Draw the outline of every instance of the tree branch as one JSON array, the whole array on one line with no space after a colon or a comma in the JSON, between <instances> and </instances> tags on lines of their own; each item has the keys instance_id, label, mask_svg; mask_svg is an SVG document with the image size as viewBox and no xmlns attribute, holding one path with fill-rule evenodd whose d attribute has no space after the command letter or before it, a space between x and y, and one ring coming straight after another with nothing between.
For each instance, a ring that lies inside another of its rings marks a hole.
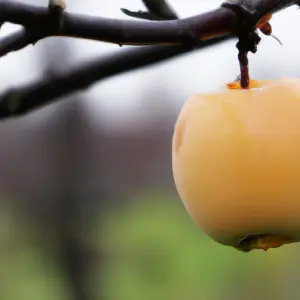
<instances>
[{"instance_id":1,"label":"tree branch","mask_svg":"<svg viewBox=\"0 0 300 300\"><path fill-rule=\"evenodd\" d=\"M43 106L55 100L56 98L61 97L81 89L86 88L96 81L162 61L193 50L190 46L168 46L148 47L137 49L133 49L117 54L106 56L83 64L65 73L57 75L55 78L45 78L36 82L7 90L0 98L0 118L5 118L15 115L21 115L32 110ZM20 49L29 43L34 43L44 36L40 31L33 28L27 28L19 31L0 40L0 56L1 56L11 51ZM158 15L161 19L165 17L170 19L170 12L174 10L163 0L158 0L162 4L159 8L156 0L145 0L144 2L149 10L148 13L155 17ZM230 37L222 37L203 42L200 41L195 49L206 47L226 40ZM178 18L178 16L173 14L172 18ZM151 2L156 1L154 6Z\"/></svg>"},{"instance_id":2,"label":"tree branch","mask_svg":"<svg viewBox=\"0 0 300 300\"><path fill-rule=\"evenodd\" d=\"M81 90L88 87L97 81L111 77L116 75L147 66L193 51L196 49L183 45L181 46L146 46L141 48L124 50L117 54L115 53L104 56L98 59L83 63L77 67L63 73L57 74L56 77L46 78L33 83L9 89L0 96L0 119L4 119L8 117L19 116L48 104L52 102L59 97ZM204 41L195 48L200 49L204 47L212 46L225 41L233 37L227 36Z\"/></svg>"},{"instance_id":3,"label":"tree branch","mask_svg":"<svg viewBox=\"0 0 300 300\"><path fill-rule=\"evenodd\" d=\"M22 25L26 28L0 40L0 56L27 46L49 36L64 36L97 40L114 43L139 45L152 44L175 44L179 46L165 46L145 47L141 49L132 49L118 54L110 55L98 60L80 66L68 72L27 85L10 89L0 97L0 118L17 115L21 115L51 102L56 98L87 87L96 81L124 72L155 63L193 50L191 45L198 49L231 38L233 33L239 37L239 53L241 67L245 71L241 73L245 87L249 78L248 74L247 51L256 51L257 35L251 35L260 19L267 12L276 12L284 8L295 4L295 0L276 1L272 0L256 1L250 1L254 14L244 13L230 2L216 10L188 18L170 21L136 21L87 16L65 12L60 0L49 0L49 9L7 0L0 0L0 22L10 22ZM179 17L164 0L145 0L144 3L148 9L147 15L159 19L168 18L175 19ZM58 3L59 12L59 19L50 8ZM245 23L244 17L248 17ZM134 16L141 18L138 14ZM215 38L221 36L225 37Z\"/></svg>"},{"instance_id":4,"label":"tree branch","mask_svg":"<svg viewBox=\"0 0 300 300\"><path fill-rule=\"evenodd\" d=\"M241 28L247 27L243 33L244 37L248 29L256 25L265 14L279 11L289 6L299 4L297 0L268 0L228 1L224 3L216 10L188 18L176 20L177 15L170 5L164 0L143 0L149 12L131 12L127 10L122 11L138 18L159 19L172 19L172 21L160 21L152 22L124 20L87 16L64 12L64 5L63 0L51 0L62 12L60 16L61 26L55 27L55 14L48 9L11 0L0 0L0 23L9 22L23 25L26 29L0 39L0 55L4 55L12 51L18 50L49 36L64 36L96 40L124 45L175 44L195 44L197 41L228 34L241 35ZM237 14L237 8L245 7L246 14ZM244 49L246 54L250 49Z\"/></svg>"},{"instance_id":5,"label":"tree branch","mask_svg":"<svg viewBox=\"0 0 300 300\"><path fill-rule=\"evenodd\" d=\"M1 57L11 52L20 50L31 44L35 45L34 44L41 39L45 37L45 34L40 30L33 28L26 28L18 31L0 39L0 57ZM148 11L142 12L132 12L128 10L122 8L121 10L126 14L133 17L142 18L150 20L165 20L178 19L178 16L171 6L164 0L142 0ZM64 10L66 7L65 3L60 3L60 8L61 6Z\"/></svg>"},{"instance_id":6,"label":"tree branch","mask_svg":"<svg viewBox=\"0 0 300 300\"><path fill-rule=\"evenodd\" d=\"M152 21L152 22L132 20L124 20L83 15L65 12L62 19L63 23L60 30L55 32L49 25L51 19L47 8L39 7L10 0L2 0L0 3L0 20L17 24L22 25L27 28L36 28L39 32L34 37L44 38L50 36L61 36L88 39L125 45L170 44L178 44L190 42L192 36L198 40L228 34L234 32L237 20L236 15L232 10L222 7L210 12L204 13L196 16L178 20L168 21Z\"/></svg>"},{"instance_id":7,"label":"tree branch","mask_svg":"<svg viewBox=\"0 0 300 300\"><path fill-rule=\"evenodd\" d=\"M241 7L241 3L247 8L247 4L249 1L248 10L255 12L251 16L251 22L250 26L254 26L264 14L276 12L297 3L295 0L287 0L281 1L277 0L243 1L236 5L228 0L226 7L222 7L212 11L191 17L178 20L166 21L154 21L150 22L131 20L124 20L83 15L65 12L62 17L62 25L59 31L53 32L53 28L48 24L52 24L49 9L9 0L0 0L0 21L18 24L28 28L32 27L37 28L43 32L45 37L54 35L95 40L125 45L126 44L135 45L158 44L179 44L189 42L191 37L199 40L231 33L235 34L239 32L239 26L241 23L233 9L228 9L229 6L236 6Z\"/></svg>"},{"instance_id":8,"label":"tree branch","mask_svg":"<svg viewBox=\"0 0 300 300\"><path fill-rule=\"evenodd\" d=\"M24 28L13 33L0 39L0 57L1 57L11 52L20 50L31 44L35 45L34 44L41 39L45 38L45 33L42 31L35 28ZM144 18L150 20L169 20L174 19L174 20L179 18L173 8L164 0L142 0L148 10L144 12L132 12L125 9L120 9L126 14L135 17L140 18ZM64 10L66 6L65 3L60 3L60 8L61 6Z\"/></svg>"},{"instance_id":9,"label":"tree branch","mask_svg":"<svg viewBox=\"0 0 300 300\"><path fill-rule=\"evenodd\" d=\"M33 44L33 45L38 41L44 37L44 35L41 31L29 28L25 28L17 31L4 37L0 38L0 57L4 56L11 52L20 50L26 47L31 44Z\"/></svg>"},{"instance_id":10,"label":"tree branch","mask_svg":"<svg viewBox=\"0 0 300 300\"><path fill-rule=\"evenodd\" d=\"M49 33L49 31L45 32L39 29L34 28L26 27L12 34L0 39L0 57L5 55L10 52L19 50L31 44L35 44L39 40L46 37ZM49 0L48 9L48 13L50 18L50 22L48 22L48 27L52 29L50 30L56 32L61 29L63 22L63 17L64 11L66 7L64 0Z\"/></svg>"}]
</instances>

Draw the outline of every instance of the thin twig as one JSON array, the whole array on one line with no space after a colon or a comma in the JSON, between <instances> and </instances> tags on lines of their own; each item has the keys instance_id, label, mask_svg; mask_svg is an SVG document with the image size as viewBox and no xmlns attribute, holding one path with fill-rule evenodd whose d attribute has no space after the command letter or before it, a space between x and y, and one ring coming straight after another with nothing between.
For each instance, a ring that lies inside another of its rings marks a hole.
<instances>
[{"instance_id":1,"label":"thin twig","mask_svg":"<svg viewBox=\"0 0 300 300\"><path fill-rule=\"evenodd\" d=\"M4 37L0 38L0 57L7 55L9 53L20 50L26 47L31 44L33 45L38 42L38 41L44 37L44 35L41 31L29 28L23 28L15 32Z\"/></svg>"},{"instance_id":2,"label":"thin twig","mask_svg":"<svg viewBox=\"0 0 300 300\"><path fill-rule=\"evenodd\" d=\"M140 11L134 12L123 8L121 9L123 13L129 16L142 19L151 20L174 20L179 18L178 15L168 2L165 0L142 0L148 11Z\"/></svg>"},{"instance_id":3,"label":"thin twig","mask_svg":"<svg viewBox=\"0 0 300 300\"><path fill-rule=\"evenodd\" d=\"M178 18L178 15L168 2L167 0L142 0L142 1L148 10L152 14L158 17L163 20L173 20Z\"/></svg>"}]
</instances>

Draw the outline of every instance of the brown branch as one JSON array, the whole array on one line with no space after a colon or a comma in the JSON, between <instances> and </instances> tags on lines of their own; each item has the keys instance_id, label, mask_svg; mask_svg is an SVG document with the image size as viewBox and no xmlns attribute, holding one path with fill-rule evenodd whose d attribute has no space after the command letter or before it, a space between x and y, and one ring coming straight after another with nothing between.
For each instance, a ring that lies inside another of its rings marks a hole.
<instances>
[{"instance_id":1,"label":"brown branch","mask_svg":"<svg viewBox=\"0 0 300 300\"><path fill-rule=\"evenodd\" d=\"M254 26L265 13L270 12L276 12L292 5L296 4L295 0L276 1L272 0L250 0L241 2L247 8L253 11L253 14L238 16L234 9L228 9L232 2L227 2L227 7L222 7L212 11L191 17L178 20L166 21L152 21L152 22L132 20L124 20L91 16L65 12L61 18L62 24L59 30L53 30L53 17L47 8L40 7L11 0L0 0L0 22L9 22L21 25L27 28L34 28L34 34L30 34L27 40L28 44L50 36L62 36L95 40L123 45L172 44L178 44L187 43L227 34L239 34L241 24L246 22L242 18L248 17L248 27ZM157 7L160 7L157 3L167 3L164 1L158 1L154 6L155 0L151 1L143 1L149 8L151 2L153 10L152 15L157 15ZM12 47L11 38L8 48L16 50L27 45L23 36L22 43L18 42L16 48ZM164 4L163 7L168 13L168 5ZM0 53L7 53L8 51L2 48ZM237 0L238 5L234 5L241 7L241 5ZM20 37L20 31L16 35ZM7 39L5 43L7 46Z\"/></svg>"},{"instance_id":2,"label":"brown branch","mask_svg":"<svg viewBox=\"0 0 300 300\"><path fill-rule=\"evenodd\" d=\"M233 10L221 8L211 12L193 17L175 21L161 23L155 22L138 22L128 21L66 13L61 16L61 21L65 24L58 29L53 31L53 15L48 8L39 7L11 0L0 0L0 20L3 22L9 22L19 24L25 26L27 31L20 31L10 36L0 40L0 54L3 55L11 51L18 50L25 46L35 42L48 36L57 35L98 40L120 44L150 44L183 43L191 40L191 37L195 39L204 39L230 33L236 34L239 30L238 26L242 22L238 22L236 14ZM296 4L295 0L287 0L283 1L273 0L263 0L259 1L250 0L238 2L240 1L227 2L227 6L235 6L231 3L238 3L237 7L242 3L244 7L256 13L260 17L267 12L275 12L292 5ZM176 19L177 15L169 4L164 0L142 0L148 9L150 15L160 19ZM51 4L64 9L64 5L63 0L49 0Z\"/></svg>"},{"instance_id":3,"label":"brown branch","mask_svg":"<svg viewBox=\"0 0 300 300\"><path fill-rule=\"evenodd\" d=\"M20 50L26 47L31 44L34 44L45 36L44 35L41 31L29 28L25 28L17 31L4 37L0 38L0 57L4 56L11 52Z\"/></svg>"},{"instance_id":4,"label":"brown branch","mask_svg":"<svg viewBox=\"0 0 300 300\"><path fill-rule=\"evenodd\" d=\"M280 1L268 0L253 2L261 5L249 7L256 13L245 12L240 6L228 5L212 11L192 17L178 20L149 22L141 21L129 21L64 13L60 14L60 22L58 27L54 30L56 22L51 10L13 1L0 0L0 22L10 22L23 25L26 29L13 34L0 40L0 55L25 47L29 43L35 42L48 36L65 36L98 40L122 44L184 44L175 47L171 46L165 47L159 46L125 51L119 54L105 57L101 60L84 65L51 79L47 79L21 87L14 88L4 93L0 99L0 118L16 115L20 115L51 102L56 98L86 87L98 80L160 61L192 50L191 45L200 48L228 38L232 33L240 37L238 46L240 53L244 53L244 59L240 60L241 68L244 72L241 76L241 81L246 87L248 79L247 51L255 51L259 39L254 33L258 21L257 16L263 15L267 6L268 10L274 12L296 3L292 0ZM216 39L211 38L228 34L227 37ZM157 12L148 11L154 16Z\"/></svg>"},{"instance_id":5,"label":"brown branch","mask_svg":"<svg viewBox=\"0 0 300 300\"><path fill-rule=\"evenodd\" d=\"M57 35L98 40L114 43L121 45L130 44L140 45L155 44L195 44L197 41L227 34L233 31L236 21L236 16L232 11L225 8L221 8L211 12L206 13L198 16L180 20L172 21L159 21L155 22L137 21L125 21L113 19L96 17L86 17L78 15L72 15L65 13L62 28L59 34L55 34L43 20L42 15L46 15L47 10L39 9L34 15L38 19L37 23L42 22L44 27L40 25L34 26L34 17L27 22L23 22L27 28L16 32L6 37L0 38L0 56L6 55L10 52L19 50L44 38ZM32 16L32 10L27 9L28 17ZM0 20L1 18L1 1L0 3ZM18 23L16 19L11 19L16 23ZM21 20L18 19L20 24Z\"/></svg>"},{"instance_id":6,"label":"brown branch","mask_svg":"<svg viewBox=\"0 0 300 300\"><path fill-rule=\"evenodd\" d=\"M0 57L1 57L11 52L20 50L31 44L33 45L48 35L42 31L35 28L24 28L0 39ZM128 11L128 15L135 17L140 18L142 17L138 14L142 14L145 19L152 20L165 20L178 19L178 16L172 7L164 0L142 0L148 10L144 12L136 12L136 13ZM60 3L60 6L57 8L61 7L65 9L66 5L64 3ZM120 9L126 13L127 9Z\"/></svg>"},{"instance_id":7,"label":"brown branch","mask_svg":"<svg viewBox=\"0 0 300 300\"><path fill-rule=\"evenodd\" d=\"M0 119L4 119L8 117L19 116L48 104L61 97L88 87L97 81L109 78L113 76L160 62L196 50L188 46L183 45L181 46L147 46L136 49L136 48L124 50L117 54L115 53L104 56L98 59L83 63L77 67L62 73L56 75L56 77L46 78L33 83L9 89L0 96ZM200 43L195 49L212 46L228 40L233 36L228 36L208 40Z\"/></svg>"},{"instance_id":8,"label":"brown branch","mask_svg":"<svg viewBox=\"0 0 300 300\"><path fill-rule=\"evenodd\" d=\"M63 24L63 17L64 11L66 7L64 0L49 0L48 8L48 12L49 18L47 31L29 27L24 28L0 39L1 44L0 47L0 57L5 55L10 52L19 50L29 45L30 44L34 44L41 39L47 37L50 28L52 32L56 32L60 30Z\"/></svg>"},{"instance_id":9,"label":"brown branch","mask_svg":"<svg viewBox=\"0 0 300 300\"><path fill-rule=\"evenodd\" d=\"M213 11L180 20L166 21L155 21L151 22L132 20L124 20L83 15L65 12L63 16L63 24L61 28L58 32L53 32L49 26L50 19L48 9L18 2L10 0L2 0L0 3L0 20L21 25L28 28L34 28L42 33L38 34L45 37L54 35L95 40L119 44L123 45L127 44L131 45L160 44L178 44L185 43L190 41L191 36L201 39L230 33L234 31L236 24L236 15L233 11L226 8L219 8Z\"/></svg>"},{"instance_id":10,"label":"brown branch","mask_svg":"<svg viewBox=\"0 0 300 300\"><path fill-rule=\"evenodd\" d=\"M191 17L179 20L156 22L152 22L124 20L84 15L65 12L63 18L63 25L60 31L55 33L48 33L51 35L56 35L96 40L120 44L138 44L181 43L186 41L190 35L197 36L200 40L203 36L230 33L234 33L238 31L236 14L230 9L222 7L213 11ZM34 27L45 31L49 30L49 22L50 18L48 8L40 7L10 0L2 0L0 3L0 20L17 24L27 27ZM295 0L276 1L272 0L257 1L249 0L242 2L245 7L245 3L249 2L249 7L255 12L253 19L257 23L262 15L268 12L276 12L292 5L296 4Z\"/></svg>"},{"instance_id":11,"label":"brown branch","mask_svg":"<svg viewBox=\"0 0 300 300\"><path fill-rule=\"evenodd\" d=\"M195 43L196 40L203 40L221 35L230 34L239 34L241 25L245 23L245 17L248 17L248 26L253 27L266 12L275 12L284 8L296 4L295 0L276 1L272 0L266 0L256 1L250 0L241 2L247 8L253 10L254 14L238 15L232 7L241 5L232 5L231 2L227 2L227 8L222 7L213 11L188 18L170 21L152 22L123 20L80 15L65 12L61 17L62 25L54 30L53 21L53 15L49 9L26 4L10 0L0 0L0 22L9 22L19 24L24 26L26 30L0 40L0 54L3 55L19 49L46 37L55 35L96 40L120 44L140 45L153 44L170 44ZM149 15L159 18L174 18L178 16L167 3L166 1L158 0L145 0L144 3L150 10ZM62 0L52 0L60 5Z\"/></svg>"},{"instance_id":12,"label":"brown branch","mask_svg":"<svg viewBox=\"0 0 300 300\"><path fill-rule=\"evenodd\" d=\"M45 78L39 81L19 87L11 89L3 94L0 100L0 117L3 118L14 115L21 115L32 110L43 106L53 101L58 98L81 89L86 88L95 82L102 79L159 62L193 50L190 46L164 47L160 46L158 47L148 47L137 49L133 49L117 54L106 56L81 65L63 74L59 74L54 78ZM3 55L11 51L21 49L29 41L35 43L42 35L41 31L32 28L21 30L0 40L0 55ZM213 45L226 40L231 37L225 37L197 43L197 49ZM153 10L148 4L149 13L153 15L159 14L161 19L164 15L164 11ZM143 2L151 2L152 0L146 0ZM166 18L170 17L168 12Z\"/></svg>"},{"instance_id":13,"label":"brown branch","mask_svg":"<svg viewBox=\"0 0 300 300\"><path fill-rule=\"evenodd\" d=\"M45 37L43 31L32 28L24 28L0 39L0 57L1 57L11 52L20 50L31 44L35 45L34 44L41 39ZM130 12L126 14L141 18L141 16L136 16L136 14L142 14L145 19L152 20L161 20L178 19L177 15L170 5L164 0L142 0L148 10L144 12L136 12L138 13ZM125 13L126 13L127 9L120 9ZM66 5L65 4L62 6L65 10Z\"/></svg>"}]
</instances>

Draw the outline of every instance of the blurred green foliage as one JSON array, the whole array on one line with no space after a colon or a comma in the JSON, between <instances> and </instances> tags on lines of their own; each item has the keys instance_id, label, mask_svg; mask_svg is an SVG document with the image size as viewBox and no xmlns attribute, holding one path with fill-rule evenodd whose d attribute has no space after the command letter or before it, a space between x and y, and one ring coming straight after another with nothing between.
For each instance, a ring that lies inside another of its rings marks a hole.
<instances>
[{"instance_id":1,"label":"blurred green foliage","mask_svg":"<svg viewBox=\"0 0 300 300\"><path fill-rule=\"evenodd\" d=\"M17 300L21 299L26 300L42 300L67 299L67 291L58 264L49 247L49 237L39 235L38 227L34 229L28 220L22 219L22 215L17 215L15 211L10 210L8 206L1 205L0 210L0 300Z\"/></svg>"},{"instance_id":2,"label":"blurred green foliage","mask_svg":"<svg viewBox=\"0 0 300 300\"><path fill-rule=\"evenodd\" d=\"M92 246L104 252L103 265L94 265L91 288L96 299L103 295L110 300L148 300L156 299L173 300L186 299L190 300L257 299L287 299L282 296L290 293L288 299L298 299L297 282L292 287L295 292L291 293L291 279L298 276L297 258L298 244L290 245L266 252L256 251L249 253L242 253L232 248L218 244L205 235L191 220L179 199L160 193L152 194L148 192L107 211L84 235ZM67 286L59 264L55 256L55 250L50 237L36 233L32 225L25 226L25 222L11 213L3 207L0 211L0 244L1 248L0 263L0 299L7 300L69 300Z\"/></svg>"},{"instance_id":3,"label":"blurred green foliage","mask_svg":"<svg viewBox=\"0 0 300 300\"><path fill-rule=\"evenodd\" d=\"M102 292L106 291L107 299L130 300L141 299L145 300L156 299L172 300L177 299L245 299L258 299L262 296L276 298L277 293L274 284L282 267L289 257L288 250L296 246L287 246L266 252L256 251L249 253L243 253L232 248L221 245L213 241L194 225L180 201L162 194L162 193L148 195L144 195L136 198L125 207L106 215L106 219L102 225L102 246L111 256L107 263L103 278ZM266 289L269 284L272 288Z\"/></svg>"}]
</instances>

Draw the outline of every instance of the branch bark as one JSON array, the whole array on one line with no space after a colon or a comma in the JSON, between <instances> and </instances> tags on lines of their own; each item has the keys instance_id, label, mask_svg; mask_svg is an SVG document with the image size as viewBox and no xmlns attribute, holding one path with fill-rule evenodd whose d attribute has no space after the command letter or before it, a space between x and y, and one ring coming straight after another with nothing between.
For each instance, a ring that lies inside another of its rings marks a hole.
<instances>
[{"instance_id":1,"label":"branch bark","mask_svg":"<svg viewBox=\"0 0 300 300\"><path fill-rule=\"evenodd\" d=\"M40 38L44 38L50 36L62 36L95 40L123 45L173 44L188 43L191 39L198 40L203 40L209 38L227 34L238 34L241 23L236 13L227 7L221 7L213 11L182 19L167 21L154 21L150 22L131 20L125 20L92 16L78 14L65 12L62 17L62 25L59 30L54 31L52 27L51 15L48 8L40 7L10 0L0 0L0 22L8 22L18 24L28 28L37 28L41 31ZM274 13L299 2L295 0L265 0L255 1L251 0L242 2L237 0L235 1L228 1L228 6L232 3L238 3L247 8L248 1L250 9L254 12L252 20L255 23L249 25L253 26L265 13ZM149 1L145 2L149 5Z\"/></svg>"},{"instance_id":2,"label":"branch bark","mask_svg":"<svg viewBox=\"0 0 300 300\"><path fill-rule=\"evenodd\" d=\"M0 119L4 119L15 116L20 116L46 105L61 97L88 87L98 81L133 70L154 64L201 48L215 45L233 38L232 36L226 36L205 41L201 43L195 48L183 45L179 46L146 46L138 49L134 48L107 55L95 60L91 60L63 73L56 75L56 77L47 78L25 85L9 89L0 96Z\"/></svg>"},{"instance_id":3,"label":"branch bark","mask_svg":"<svg viewBox=\"0 0 300 300\"><path fill-rule=\"evenodd\" d=\"M45 38L51 36L61 36L86 39L95 40L123 45L181 44L190 42L191 37L198 40L203 40L212 37L228 34L234 32L237 20L236 14L232 10L222 7L210 12L205 13L192 17L170 21L148 21L126 20L82 15L78 14L65 12L62 19L63 23L60 30L55 32L49 25L51 19L47 8L38 7L13 1L2 0L0 3L0 20L21 25L27 28L36 28L38 38Z\"/></svg>"},{"instance_id":4,"label":"branch bark","mask_svg":"<svg viewBox=\"0 0 300 300\"><path fill-rule=\"evenodd\" d=\"M23 86L9 89L0 96L0 118L23 114L51 102L56 98L63 96L80 89L87 87L96 81L121 73L148 65L185 53L211 45L230 38L234 35L241 37L241 25L243 30L248 28L244 26L245 22L235 9L224 7L196 16L183 19L179 19L176 13L165 0L143 0L148 10L148 15L161 20L159 21L147 21L125 20L88 16L64 12L64 7L60 5L62 0L48 0L54 5L59 3L60 11L58 20L49 8L39 7L9 0L0 0L0 23L10 22L22 25L25 28L1 39L0 40L0 56L27 46L49 36L64 36L98 40L112 43L142 45L151 44L175 44L179 46L155 46L125 51L119 54L109 55L100 59L77 67L54 78L47 78L37 82ZM299 2L292 0L277 1L271 0L256 1L252 7L253 11L259 10L260 13L251 16L250 26L255 25L257 15L261 16L267 11L273 13ZM245 57L250 49L240 49L239 57L242 52ZM244 63L240 65L247 71L243 75L248 74L248 64ZM253 40L253 46L256 47L257 40ZM248 80L250 76L245 76L244 81ZM161 21L165 18L173 21ZM244 35L246 45L248 37Z\"/></svg>"},{"instance_id":5,"label":"branch bark","mask_svg":"<svg viewBox=\"0 0 300 300\"><path fill-rule=\"evenodd\" d=\"M0 118L4 119L11 116L19 116L48 104L57 99L69 94L88 87L97 81L105 79L115 75L123 73L160 62L192 51L217 44L232 38L232 35L203 41L199 41L195 48L188 45L170 46L148 46L137 49L124 50L120 53L107 55L98 59L83 63L76 67L70 70L50 78L45 78L41 80L21 86L9 89L0 96ZM8 36L0 39L0 56L4 55L14 50L18 50L30 43L34 43L44 36L42 32L33 28L26 28ZM143 0L148 10L146 13L156 18L165 19L170 18L171 12L173 20L179 17L168 3L163 0Z\"/></svg>"},{"instance_id":6,"label":"branch bark","mask_svg":"<svg viewBox=\"0 0 300 300\"><path fill-rule=\"evenodd\" d=\"M41 39L45 37L44 33L34 28L24 28L12 34L0 39L0 57L1 57L11 52L20 50L31 44L35 45L34 44ZM142 0L148 11L143 11L133 12L123 8L121 9L126 15L138 18L150 20L172 20L179 19L179 17L175 11L167 1L163 0ZM59 8L66 9L66 4L60 2ZM58 4L53 0L55 3L48 3L53 5ZM59 16L62 17L62 15Z\"/></svg>"}]
</instances>

